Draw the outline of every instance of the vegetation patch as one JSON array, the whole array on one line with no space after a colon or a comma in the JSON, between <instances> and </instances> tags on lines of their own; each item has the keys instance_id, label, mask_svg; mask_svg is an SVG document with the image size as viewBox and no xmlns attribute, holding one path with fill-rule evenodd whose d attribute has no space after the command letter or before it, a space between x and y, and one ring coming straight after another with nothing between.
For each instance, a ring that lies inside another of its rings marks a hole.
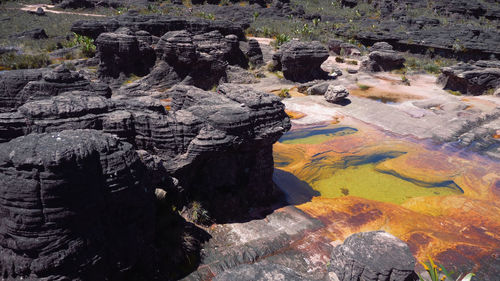
<instances>
[{"instance_id":1,"label":"vegetation patch","mask_svg":"<svg viewBox=\"0 0 500 281\"><path fill-rule=\"evenodd\" d=\"M31 69L42 68L52 64L47 54L25 54L7 53L4 54L0 55L0 67L6 70L27 69Z\"/></svg>"}]
</instances>

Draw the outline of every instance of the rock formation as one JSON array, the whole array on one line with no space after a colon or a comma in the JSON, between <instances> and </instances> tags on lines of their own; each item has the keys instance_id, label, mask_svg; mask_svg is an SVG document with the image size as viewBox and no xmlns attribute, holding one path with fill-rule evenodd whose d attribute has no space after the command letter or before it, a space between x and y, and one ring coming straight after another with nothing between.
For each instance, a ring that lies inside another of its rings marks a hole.
<instances>
[{"instance_id":1,"label":"rock formation","mask_svg":"<svg viewBox=\"0 0 500 281\"><path fill-rule=\"evenodd\" d=\"M34 28L36 29L27 30L20 33L14 34L8 37L15 38L28 38L36 40L40 39L44 39L48 38L48 37L44 29L38 28Z\"/></svg>"},{"instance_id":2,"label":"rock formation","mask_svg":"<svg viewBox=\"0 0 500 281\"><path fill-rule=\"evenodd\" d=\"M437 81L446 89L462 92L462 94L473 95L481 95L488 91L494 92L495 89L500 88L500 62L496 61L478 61L472 64L466 63L462 63L449 67L445 67L441 69L442 73Z\"/></svg>"},{"instance_id":3,"label":"rock formation","mask_svg":"<svg viewBox=\"0 0 500 281\"><path fill-rule=\"evenodd\" d=\"M311 42L302 42L295 40L291 41L281 45L279 53L273 56L273 59L277 68L282 70L285 78L292 81L299 82L304 82L316 79L324 79L329 75L321 69L321 65L328 57L328 52L325 47L322 46L320 42L315 41Z\"/></svg>"},{"instance_id":4,"label":"rock formation","mask_svg":"<svg viewBox=\"0 0 500 281\"><path fill-rule=\"evenodd\" d=\"M378 49L380 50L373 51L369 54L367 59L363 60L362 63L361 68L367 71L373 72L388 71L403 68L405 60L403 56L396 52L392 50L382 49Z\"/></svg>"},{"instance_id":5,"label":"rock formation","mask_svg":"<svg viewBox=\"0 0 500 281\"><path fill-rule=\"evenodd\" d=\"M23 70L9 71L0 73L0 112L14 111L23 104L29 101L44 99L55 96L65 92L74 91L90 91L94 94L100 96L107 97L111 97L111 91L107 85L103 83L95 83L90 81L77 72L71 71L64 65L61 65L52 70L43 69L33 70Z\"/></svg>"},{"instance_id":6,"label":"rock formation","mask_svg":"<svg viewBox=\"0 0 500 281\"><path fill-rule=\"evenodd\" d=\"M264 64L263 55L262 51L259 44L257 40L251 38L248 42L248 49L245 55L248 57L249 61L252 65L257 67L262 65Z\"/></svg>"},{"instance_id":7,"label":"rock formation","mask_svg":"<svg viewBox=\"0 0 500 281\"><path fill-rule=\"evenodd\" d=\"M219 87L217 94L186 86L178 86L165 93L165 98L171 99L170 111L166 111L160 101L146 96L133 97L119 96L110 99L94 91L69 92L45 99L30 101L19 107L17 111L0 114L0 141L4 142L32 132L56 132L69 129L96 129L115 134L122 140L132 143L137 149L141 149L162 158L170 173L176 176L194 199L205 201L214 218L223 218L228 215L227 210L235 206L244 207L271 199L274 192L272 181L273 162L272 155L272 145L285 132L290 128L289 120L284 111L284 106L276 96L233 85L227 84ZM245 196L233 196L237 193L246 194Z\"/></svg>"},{"instance_id":8,"label":"rock formation","mask_svg":"<svg viewBox=\"0 0 500 281\"><path fill-rule=\"evenodd\" d=\"M414 276L414 272L415 260L411 253L407 244L395 237L383 231L374 231L354 234L348 237L342 245L335 247L332 253L332 259L328 270L335 273L340 281L355 281L359 280L376 281L404 281L413 280Z\"/></svg>"},{"instance_id":9,"label":"rock formation","mask_svg":"<svg viewBox=\"0 0 500 281\"><path fill-rule=\"evenodd\" d=\"M152 46L151 48L152 38L148 33L143 31L133 32L127 28L120 28L114 33L103 33L96 39L97 55L100 59L99 70L99 77L105 80L112 78L120 78L120 75L128 75L133 74L141 76L146 75L150 70L154 64L156 58Z\"/></svg>"},{"instance_id":10,"label":"rock formation","mask_svg":"<svg viewBox=\"0 0 500 281\"><path fill-rule=\"evenodd\" d=\"M18 98L17 96L20 91L31 81L37 81L41 79L44 72L48 70L44 69L34 69L32 70L20 70L4 71L0 73L0 112L5 112L10 111L16 108Z\"/></svg>"},{"instance_id":11,"label":"rock formation","mask_svg":"<svg viewBox=\"0 0 500 281\"><path fill-rule=\"evenodd\" d=\"M359 49L355 45L348 43L343 42L342 40L336 39L330 39L327 44L329 51L335 54L340 55L348 55L359 54Z\"/></svg>"},{"instance_id":12,"label":"rock formation","mask_svg":"<svg viewBox=\"0 0 500 281\"><path fill-rule=\"evenodd\" d=\"M115 79L124 80L128 75L133 74L140 76L148 75L132 85L126 85L124 91L132 92L153 89L167 89L178 83L195 86L205 89L210 89L226 79L226 66L231 65L247 66L247 59L239 47L239 42L235 35L223 36L218 30L196 35L184 30L166 32L158 41L153 50L151 37L145 30L134 33L125 28L121 28L115 33L102 33L96 41L98 51L97 55L100 59L99 75L102 79L111 81Z\"/></svg>"},{"instance_id":13,"label":"rock formation","mask_svg":"<svg viewBox=\"0 0 500 281\"><path fill-rule=\"evenodd\" d=\"M351 23L337 29L336 36L352 36L363 44L368 45L383 41L390 43L397 50L425 54L430 51L441 56L459 58L464 61L472 59L488 59L492 56L500 56L500 38L498 30L492 28L500 18L500 10L496 4L478 1L452 0L436 1L428 4L423 1L406 0L402 1L387 0L367 1L350 0L341 2L349 8L363 2L371 2L374 11L378 11L381 18L375 19L365 16L356 19ZM471 21L476 21L482 17L494 23L491 27L487 24L470 24ZM429 13L416 16L411 11L428 9ZM327 19L331 21L341 20L341 16L332 16ZM370 28L362 28L353 32L352 28L360 27L372 27Z\"/></svg>"},{"instance_id":14,"label":"rock formation","mask_svg":"<svg viewBox=\"0 0 500 281\"><path fill-rule=\"evenodd\" d=\"M102 33L109 32L113 32L122 27L126 27L135 32L141 30L146 31L154 36L160 37L170 31L186 30L194 34L200 34L212 31L217 30L224 36L234 34L241 40L245 39L244 30L240 25L228 21L220 20L207 20L199 18L185 18L157 15L140 15L135 11L128 12L130 13L106 20L90 20L78 21L74 23L71 29L75 33L91 37L95 39Z\"/></svg>"},{"instance_id":15,"label":"rock formation","mask_svg":"<svg viewBox=\"0 0 500 281\"><path fill-rule=\"evenodd\" d=\"M54 133L32 134L0 144L0 212L2 219L0 225L0 270L3 278L58 280L66 279L79 280L120 280L130 271L143 266L147 267L151 260L154 225L153 202L154 194L146 176L146 171L132 145L120 141L111 135L91 130L73 130Z\"/></svg>"}]
</instances>

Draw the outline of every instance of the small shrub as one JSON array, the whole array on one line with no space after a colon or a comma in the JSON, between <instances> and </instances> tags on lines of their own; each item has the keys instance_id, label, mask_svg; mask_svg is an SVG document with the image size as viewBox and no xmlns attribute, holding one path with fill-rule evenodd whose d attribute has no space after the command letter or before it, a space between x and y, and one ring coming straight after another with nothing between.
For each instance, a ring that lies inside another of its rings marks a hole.
<instances>
[{"instance_id":1,"label":"small shrub","mask_svg":"<svg viewBox=\"0 0 500 281\"><path fill-rule=\"evenodd\" d=\"M358 65L358 61L354 60L349 60L348 59L347 64L354 65Z\"/></svg>"},{"instance_id":2,"label":"small shrub","mask_svg":"<svg viewBox=\"0 0 500 281\"><path fill-rule=\"evenodd\" d=\"M194 222L200 224L209 224L211 220L207 210L203 207L201 203L197 201L193 201L189 206L188 214L189 218L190 219Z\"/></svg>"},{"instance_id":3,"label":"small shrub","mask_svg":"<svg viewBox=\"0 0 500 281\"><path fill-rule=\"evenodd\" d=\"M289 36L285 34L278 34L276 37L274 42L273 43L274 47L277 48L278 48L285 43L290 41L291 40L290 36Z\"/></svg>"},{"instance_id":4,"label":"small shrub","mask_svg":"<svg viewBox=\"0 0 500 281\"><path fill-rule=\"evenodd\" d=\"M454 273L452 272L448 272L444 266L440 265L436 265L433 260L429 256L429 261L424 263L420 262L423 266L425 270L429 273L430 279L431 280L427 280L422 277L423 276L418 275L420 281L443 281L448 279L449 280L454 280L451 275ZM473 276L476 274L472 273L467 273L463 278L461 274L457 277L456 281L470 281Z\"/></svg>"},{"instance_id":5,"label":"small shrub","mask_svg":"<svg viewBox=\"0 0 500 281\"><path fill-rule=\"evenodd\" d=\"M284 75L282 71L274 71L276 72L271 72L280 79L283 79L284 77Z\"/></svg>"},{"instance_id":6,"label":"small shrub","mask_svg":"<svg viewBox=\"0 0 500 281\"><path fill-rule=\"evenodd\" d=\"M286 98L290 98L289 90L288 88L284 88L283 90L282 88L278 94L279 97L283 99Z\"/></svg>"},{"instance_id":7,"label":"small shrub","mask_svg":"<svg viewBox=\"0 0 500 281\"><path fill-rule=\"evenodd\" d=\"M336 62L339 63L343 63L346 61L341 57L337 56L335 59Z\"/></svg>"},{"instance_id":8,"label":"small shrub","mask_svg":"<svg viewBox=\"0 0 500 281\"><path fill-rule=\"evenodd\" d=\"M407 79L406 75L402 75L401 78L402 83L407 86L410 86L410 82L408 78Z\"/></svg>"},{"instance_id":9,"label":"small shrub","mask_svg":"<svg viewBox=\"0 0 500 281\"><path fill-rule=\"evenodd\" d=\"M211 20L215 20L215 15L211 13L200 12L199 14L198 12L198 16L205 19Z\"/></svg>"},{"instance_id":10,"label":"small shrub","mask_svg":"<svg viewBox=\"0 0 500 281\"><path fill-rule=\"evenodd\" d=\"M428 64L424 65L423 69L427 72L433 74L438 74L442 71L440 71L440 67L435 64Z\"/></svg>"},{"instance_id":11,"label":"small shrub","mask_svg":"<svg viewBox=\"0 0 500 281\"><path fill-rule=\"evenodd\" d=\"M259 16L259 11L258 13L257 11L253 13L253 18L255 22Z\"/></svg>"},{"instance_id":12,"label":"small shrub","mask_svg":"<svg viewBox=\"0 0 500 281\"><path fill-rule=\"evenodd\" d=\"M316 27L318 26L321 20L322 19L316 18L315 18L311 21L313 22L313 26Z\"/></svg>"},{"instance_id":13,"label":"small shrub","mask_svg":"<svg viewBox=\"0 0 500 281\"><path fill-rule=\"evenodd\" d=\"M76 46L79 46L80 50L85 57L92 57L95 55L96 51L96 47L94 44L94 39L93 39L89 37L73 33L73 39L64 43L63 42L63 46L68 48Z\"/></svg>"},{"instance_id":14,"label":"small shrub","mask_svg":"<svg viewBox=\"0 0 500 281\"><path fill-rule=\"evenodd\" d=\"M76 66L72 63L64 63L65 67L70 70L72 71L76 71Z\"/></svg>"}]
</instances>

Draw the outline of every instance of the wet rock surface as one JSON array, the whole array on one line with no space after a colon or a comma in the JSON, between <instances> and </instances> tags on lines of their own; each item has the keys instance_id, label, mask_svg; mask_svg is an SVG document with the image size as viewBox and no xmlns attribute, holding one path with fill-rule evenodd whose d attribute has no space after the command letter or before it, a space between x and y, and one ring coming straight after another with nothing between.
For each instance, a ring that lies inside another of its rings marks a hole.
<instances>
[{"instance_id":1,"label":"wet rock surface","mask_svg":"<svg viewBox=\"0 0 500 281\"><path fill-rule=\"evenodd\" d=\"M332 253L332 258L329 270L333 271L341 281L362 280L379 280L386 281L390 280L399 281L417 280L414 272L415 260L411 253L407 244L392 235L382 231L377 231L353 234L346 239L342 245L335 247Z\"/></svg>"},{"instance_id":2,"label":"wet rock surface","mask_svg":"<svg viewBox=\"0 0 500 281\"><path fill-rule=\"evenodd\" d=\"M0 181L1 197L0 212L2 216L0 227L0 269L4 278L48 278L52 280L61 278L80 279L118 279L133 267L147 266L151 259L153 235L153 191L148 183L144 168L131 144L121 142L113 136L90 130L73 130L54 133L32 134L0 144Z\"/></svg>"}]
</instances>

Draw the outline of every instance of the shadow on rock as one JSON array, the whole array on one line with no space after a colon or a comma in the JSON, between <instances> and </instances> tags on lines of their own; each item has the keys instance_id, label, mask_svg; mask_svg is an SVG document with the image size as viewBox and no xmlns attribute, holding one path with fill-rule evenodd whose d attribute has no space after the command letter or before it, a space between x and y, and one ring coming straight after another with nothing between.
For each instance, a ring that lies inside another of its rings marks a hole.
<instances>
[{"instance_id":1,"label":"shadow on rock","mask_svg":"<svg viewBox=\"0 0 500 281\"><path fill-rule=\"evenodd\" d=\"M350 99L344 99L340 100L334 103L342 106L346 106L352 103Z\"/></svg>"},{"instance_id":2,"label":"shadow on rock","mask_svg":"<svg viewBox=\"0 0 500 281\"><path fill-rule=\"evenodd\" d=\"M156 245L156 254L158 269L157 276L162 279L166 277L170 280L177 280L183 278L193 271L199 266L201 259L201 251L202 245L212 237L206 231L192 223L185 220L175 209L170 200L158 200L157 205L155 246Z\"/></svg>"}]
</instances>

